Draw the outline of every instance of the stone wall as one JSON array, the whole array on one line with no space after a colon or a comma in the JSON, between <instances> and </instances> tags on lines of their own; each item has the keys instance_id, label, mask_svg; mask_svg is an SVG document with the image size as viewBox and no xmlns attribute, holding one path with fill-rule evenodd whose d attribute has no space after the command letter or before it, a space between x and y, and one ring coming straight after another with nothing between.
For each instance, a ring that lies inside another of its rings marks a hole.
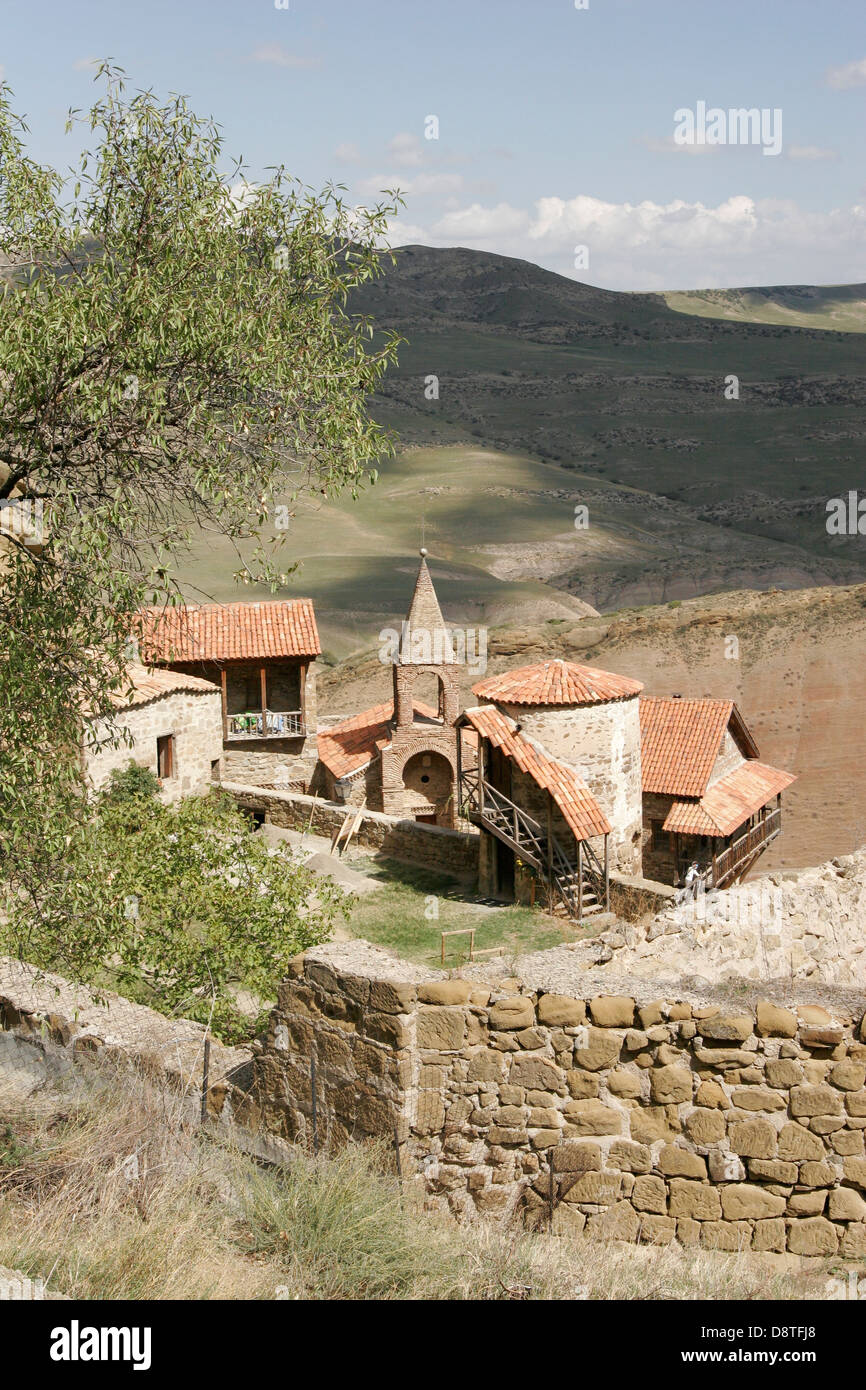
<instances>
[{"instance_id":1,"label":"stone wall","mask_svg":"<svg viewBox=\"0 0 866 1390\"><path fill-rule=\"evenodd\" d=\"M317 948L296 962L293 976L281 984L265 1047L253 1063L257 1122L286 1141L308 1136L311 1110L310 1056L316 1049L319 1134L332 1145L377 1134L400 1146L403 1170L424 1186L428 1205L467 1219L486 1212L541 1226L553 1217L554 1229L652 1243L866 1258L866 1030L861 1001L855 1012L807 1005L701 1003L596 995L583 999L522 990L517 980L491 988L477 979L452 979L394 959L364 942Z\"/></svg>"},{"instance_id":2,"label":"stone wall","mask_svg":"<svg viewBox=\"0 0 866 1390\"><path fill-rule=\"evenodd\" d=\"M477 879L480 837L477 833L452 830L366 810L361 825L353 837L353 843L380 851L384 856L462 877ZM278 826L330 837L348 816L354 817L356 809L305 795L226 781L222 785L243 809L263 812L267 821Z\"/></svg>"},{"instance_id":3,"label":"stone wall","mask_svg":"<svg viewBox=\"0 0 866 1390\"><path fill-rule=\"evenodd\" d=\"M673 905L677 896L677 890L668 884L636 875L629 875L612 872L610 876L610 909L620 918L628 922L638 921L648 915L654 915Z\"/></svg>"},{"instance_id":4,"label":"stone wall","mask_svg":"<svg viewBox=\"0 0 866 1390\"><path fill-rule=\"evenodd\" d=\"M639 705L638 696L626 699L579 707L528 707L501 703L501 708L520 725L524 734L539 741L550 755L571 764L595 796L613 827L610 842L611 865L627 873L639 873L641 869L642 805Z\"/></svg>"},{"instance_id":5,"label":"stone wall","mask_svg":"<svg viewBox=\"0 0 866 1390\"><path fill-rule=\"evenodd\" d=\"M676 882L678 875L674 835L670 832L659 829L657 840L654 845L653 821L661 827L671 808L674 798L669 794L643 793L642 872L650 877L672 884Z\"/></svg>"},{"instance_id":6,"label":"stone wall","mask_svg":"<svg viewBox=\"0 0 866 1390\"><path fill-rule=\"evenodd\" d=\"M133 737L133 745L121 740L116 747L103 747L99 752L84 752L86 776L94 790L99 790L108 782L113 770L127 767L130 760L157 773L157 738L167 735L174 735L174 775L163 782L163 798L173 802L187 795L203 795L211 789L214 763L220 768L222 751L221 694L215 689L210 692L178 692L118 711L113 724L118 731L125 728Z\"/></svg>"},{"instance_id":7,"label":"stone wall","mask_svg":"<svg viewBox=\"0 0 866 1390\"><path fill-rule=\"evenodd\" d=\"M226 742L223 759L224 775L230 780L253 785L276 786L298 783L306 787L312 782L318 759L315 735L305 738L232 739Z\"/></svg>"}]
</instances>

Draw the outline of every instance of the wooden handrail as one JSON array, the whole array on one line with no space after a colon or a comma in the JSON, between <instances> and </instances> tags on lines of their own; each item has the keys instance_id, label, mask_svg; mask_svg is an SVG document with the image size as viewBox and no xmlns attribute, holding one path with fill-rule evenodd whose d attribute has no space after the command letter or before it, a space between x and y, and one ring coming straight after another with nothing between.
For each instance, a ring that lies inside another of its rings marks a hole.
<instances>
[{"instance_id":1,"label":"wooden handrail","mask_svg":"<svg viewBox=\"0 0 866 1390\"><path fill-rule=\"evenodd\" d=\"M762 820L755 826L751 827L718 855L714 856L710 865L703 875L704 884L707 889L718 886L734 872L741 867L763 846L781 830L781 807L776 807Z\"/></svg>"},{"instance_id":2,"label":"wooden handrail","mask_svg":"<svg viewBox=\"0 0 866 1390\"><path fill-rule=\"evenodd\" d=\"M580 841L577 864L570 860L554 835L544 831L540 823L484 778L463 773L460 778L461 810L473 812L497 834L523 856L537 869L546 874L553 890L557 893L571 916L582 917L584 878L588 879L600 902L603 897L606 907L608 899L607 879L597 855L587 841Z\"/></svg>"}]
</instances>

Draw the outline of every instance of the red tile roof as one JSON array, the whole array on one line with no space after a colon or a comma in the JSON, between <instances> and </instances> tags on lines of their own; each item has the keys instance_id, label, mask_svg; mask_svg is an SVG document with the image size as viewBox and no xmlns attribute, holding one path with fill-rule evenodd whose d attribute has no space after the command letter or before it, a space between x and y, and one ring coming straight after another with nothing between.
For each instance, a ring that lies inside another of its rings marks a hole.
<instances>
[{"instance_id":1,"label":"red tile roof","mask_svg":"<svg viewBox=\"0 0 866 1390\"><path fill-rule=\"evenodd\" d=\"M794 775L753 760L747 760L734 770L711 785L699 800L678 800L674 801L663 824L663 829L686 834L729 836L753 814L796 780Z\"/></svg>"},{"instance_id":2,"label":"red tile roof","mask_svg":"<svg viewBox=\"0 0 866 1390\"><path fill-rule=\"evenodd\" d=\"M345 777L359 771L369 763L390 743L392 734L393 702L389 701L368 709L319 733L317 737L318 756L335 777ZM413 712L433 720L437 719L437 711L422 702L413 702Z\"/></svg>"},{"instance_id":3,"label":"red tile roof","mask_svg":"<svg viewBox=\"0 0 866 1390\"><path fill-rule=\"evenodd\" d=\"M251 660L291 657L314 657L321 653L312 599L299 599L143 609L140 615L140 639L142 655L145 661L164 664L181 662Z\"/></svg>"},{"instance_id":4,"label":"red tile roof","mask_svg":"<svg viewBox=\"0 0 866 1390\"><path fill-rule=\"evenodd\" d=\"M515 669L484 680L473 686L473 692L481 698L507 703L529 705L590 705L636 696L643 688L642 683L610 672L557 659Z\"/></svg>"},{"instance_id":5,"label":"red tile roof","mask_svg":"<svg viewBox=\"0 0 866 1390\"><path fill-rule=\"evenodd\" d=\"M758 751L733 701L727 700L644 697L640 700L642 791L686 797L701 797L706 790L727 727L731 722L733 734L745 755L756 758Z\"/></svg>"},{"instance_id":6,"label":"red tile roof","mask_svg":"<svg viewBox=\"0 0 866 1390\"><path fill-rule=\"evenodd\" d=\"M544 751L538 743L517 732L515 722L493 706L465 710L463 717L470 721L480 736L489 740L542 788L549 792L576 837L581 840L608 833L612 828L603 811L585 784L570 767L556 760Z\"/></svg>"},{"instance_id":7,"label":"red tile roof","mask_svg":"<svg viewBox=\"0 0 866 1390\"><path fill-rule=\"evenodd\" d=\"M166 670L149 670L140 664L131 664L127 669L129 684L122 690L112 694L111 702L120 709L139 706L169 695L179 693L206 694L219 694L219 689L215 684L197 677Z\"/></svg>"}]
</instances>

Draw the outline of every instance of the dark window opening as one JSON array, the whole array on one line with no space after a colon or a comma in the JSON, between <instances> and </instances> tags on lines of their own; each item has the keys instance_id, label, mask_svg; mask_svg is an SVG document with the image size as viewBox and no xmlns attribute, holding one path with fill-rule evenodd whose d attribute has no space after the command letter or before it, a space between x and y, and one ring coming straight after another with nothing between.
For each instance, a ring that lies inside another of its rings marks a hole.
<instances>
[{"instance_id":1,"label":"dark window opening","mask_svg":"<svg viewBox=\"0 0 866 1390\"><path fill-rule=\"evenodd\" d=\"M221 774L221 766L220 759L215 759L211 761L211 779L214 781L219 781Z\"/></svg>"},{"instance_id":2,"label":"dark window opening","mask_svg":"<svg viewBox=\"0 0 866 1390\"><path fill-rule=\"evenodd\" d=\"M157 772L160 779L168 780L174 776L174 735L168 734L157 738Z\"/></svg>"}]
</instances>

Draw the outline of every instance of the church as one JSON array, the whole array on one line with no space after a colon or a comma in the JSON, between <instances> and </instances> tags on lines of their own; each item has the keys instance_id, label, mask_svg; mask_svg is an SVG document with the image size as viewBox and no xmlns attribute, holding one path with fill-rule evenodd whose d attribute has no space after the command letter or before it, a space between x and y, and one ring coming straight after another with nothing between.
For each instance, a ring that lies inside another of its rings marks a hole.
<instances>
[{"instance_id":1,"label":"church","mask_svg":"<svg viewBox=\"0 0 866 1390\"><path fill-rule=\"evenodd\" d=\"M319 770L314 789L336 802L354 805L453 829L458 823L458 773L460 762L474 764L476 739L472 733L458 728L460 663L456 660L451 633L444 621L423 551L414 590L399 644L391 662L392 698L318 733Z\"/></svg>"},{"instance_id":2,"label":"church","mask_svg":"<svg viewBox=\"0 0 866 1390\"><path fill-rule=\"evenodd\" d=\"M611 873L673 885L697 881L705 888L724 888L741 879L781 831L781 795L796 778L761 761L755 741L734 701L648 695L640 680L555 658L483 678L471 687L477 703L460 708L460 671L423 552L400 646L392 660L392 699L319 732L316 789L329 800L447 828L476 827L480 834L480 888L498 897L534 900L537 886L565 914L579 921L609 907Z\"/></svg>"},{"instance_id":3,"label":"church","mask_svg":"<svg viewBox=\"0 0 866 1390\"><path fill-rule=\"evenodd\" d=\"M423 548L401 640L380 654L390 667L391 698L326 727L317 719L315 661L320 649L312 602L304 599L143 612L140 624L144 659L221 697L222 755L211 754L221 780L322 799L335 807L353 807L426 826L479 833L479 888L497 898L542 902L578 921L609 909L611 877L652 884L723 888L741 880L781 831L781 797L795 776L761 761L754 737L733 700L650 694L631 676L552 658L482 678L471 685L472 700L461 696L461 680L468 687L473 669L442 613Z\"/></svg>"}]
</instances>

